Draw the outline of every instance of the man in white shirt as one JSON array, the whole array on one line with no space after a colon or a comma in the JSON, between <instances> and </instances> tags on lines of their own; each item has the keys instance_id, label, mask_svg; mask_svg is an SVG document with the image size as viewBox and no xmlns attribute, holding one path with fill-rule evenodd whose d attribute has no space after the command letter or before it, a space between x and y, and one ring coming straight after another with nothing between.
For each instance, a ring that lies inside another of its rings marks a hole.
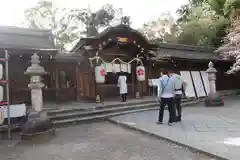
<instances>
[{"instance_id":1,"label":"man in white shirt","mask_svg":"<svg viewBox=\"0 0 240 160\"><path fill-rule=\"evenodd\" d=\"M177 114L176 119L177 117L176 121L181 121L182 111L181 100L183 93L185 96L185 91L187 83L184 81L180 75L175 73L176 72L172 72L171 75L172 79L173 77L174 83L175 92L174 103L174 113L175 111L175 114L177 109Z\"/></svg>"},{"instance_id":2,"label":"man in white shirt","mask_svg":"<svg viewBox=\"0 0 240 160\"><path fill-rule=\"evenodd\" d=\"M167 105L168 106L169 114L169 118L168 125L170 125L171 126L174 121L174 109L173 111L174 105L174 91L175 93L174 86L174 82L172 78L168 75L168 72L162 72L162 76L159 78L158 87L158 96L160 100L160 104L159 115L158 119L157 124L162 124L165 106Z\"/></svg>"}]
</instances>

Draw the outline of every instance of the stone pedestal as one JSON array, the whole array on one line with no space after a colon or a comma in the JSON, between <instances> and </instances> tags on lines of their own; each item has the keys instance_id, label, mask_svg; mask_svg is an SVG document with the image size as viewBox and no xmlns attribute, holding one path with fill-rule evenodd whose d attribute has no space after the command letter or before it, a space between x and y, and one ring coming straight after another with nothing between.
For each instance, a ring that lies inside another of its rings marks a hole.
<instances>
[{"instance_id":1,"label":"stone pedestal","mask_svg":"<svg viewBox=\"0 0 240 160\"><path fill-rule=\"evenodd\" d=\"M206 98L205 99L205 106L223 106L224 104L224 102L221 96L217 93L216 92L216 75L217 71L214 67L213 63L211 62L210 61L208 67L209 67L206 71L207 75L208 73L209 86L210 92Z\"/></svg>"},{"instance_id":2,"label":"stone pedestal","mask_svg":"<svg viewBox=\"0 0 240 160\"><path fill-rule=\"evenodd\" d=\"M96 103L100 103L101 101L99 94L97 94L96 97Z\"/></svg>"},{"instance_id":3,"label":"stone pedestal","mask_svg":"<svg viewBox=\"0 0 240 160\"><path fill-rule=\"evenodd\" d=\"M138 92L136 92L136 98L139 99L140 99L140 93Z\"/></svg>"}]
</instances>

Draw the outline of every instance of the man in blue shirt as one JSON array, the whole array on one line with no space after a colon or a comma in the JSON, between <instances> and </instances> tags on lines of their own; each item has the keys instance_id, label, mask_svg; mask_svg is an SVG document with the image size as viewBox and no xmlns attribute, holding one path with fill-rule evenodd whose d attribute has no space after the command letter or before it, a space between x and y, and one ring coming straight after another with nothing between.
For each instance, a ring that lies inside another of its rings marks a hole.
<instances>
[{"instance_id":1,"label":"man in blue shirt","mask_svg":"<svg viewBox=\"0 0 240 160\"><path fill-rule=\"evenodd\" d=\"M169 116L169 118L168 125L172 126L172 124L174 121L174 96L175 90L174 83L174 79L169 76L168 73L169 72L162 72L162 76L159 78L158 87L158 95L160 102L159 116L158 119L157 124L162 124L164 112L164 109L166 105L168 106Z\"/></svg>"}]
</instances>

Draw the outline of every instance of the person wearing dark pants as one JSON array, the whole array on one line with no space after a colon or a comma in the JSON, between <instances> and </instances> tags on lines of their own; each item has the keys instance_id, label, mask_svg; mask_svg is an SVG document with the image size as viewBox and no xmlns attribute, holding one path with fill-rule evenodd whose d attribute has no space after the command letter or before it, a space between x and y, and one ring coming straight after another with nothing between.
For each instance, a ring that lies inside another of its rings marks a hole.
<instances>
[{"instance_id":1,"label":"person wearing dark pants","mask_svg":"<svg viewBox=\"0 0 240 160\"><path fill-rule=\"evenodd\" d=\"M172 71L171 76L174 82L175 93L173 94L175 94L174 101L174 107L173 109L176 116L176 121L179 122L181 121L182 114L182 110L181 101L182 95L185 95L185 89L187 84L186 83L182 78L181 76L173 72Z\"/></svg>"},{"instance_id":2,"label":"person wearing dark pants","mask_svg":"<svg viewBox=\"0 0 240 160\"><path fill-rule=\"evenodd\" d=\"M168 75L168 72L162 72L162 75L160 79L159 77L158 86L158 97L160 101L160 106L158 119L157 124L162 124L163 122L164 109L166 105L168 106L169 116L168 125L172 126L172 122L174 122L174 112L173 108L174 102L174 82L172 78Z\"/></svg>"},{"instance_id":3,"label":"person wearing dark pants","mask_svg":"<svg viewBox=\"0 0 240 160\"><path fill-rule=\"evenodd\" d=\"M176 94L174 98L174 103L176 104L174 104L176 108L177 113L176 111L177 115L176 117L177 119L175 120L180 121L181 121L182 108L181 103L182 94Z\"/></svg>"},{"instance_id":4,"label":"person wearing dark pants","mask_svg":"<svg viewBox=\"0 0 240 160\"><path fill-rule=\"evenodd\" d=\"M122 102L126 102L127 96L127 94L121 94L121 96Z\"/></svg>"},{"instance_id":5,"label":"person wearing dark pants","mask_svg":"<svg viewBox=\"0 0 240 160\"><path fill-rule=\"evenodd\" d=\"M174 99L172 98L161 98L159 112L158 123L160 123L161 124L163 120L165 106L167 105L169 113L169 117L168 124L171 125L172 125L172 124L174 121L174 114L173 116L174 109L173 111L174 103Z\"/></svg>"}]
</instances>

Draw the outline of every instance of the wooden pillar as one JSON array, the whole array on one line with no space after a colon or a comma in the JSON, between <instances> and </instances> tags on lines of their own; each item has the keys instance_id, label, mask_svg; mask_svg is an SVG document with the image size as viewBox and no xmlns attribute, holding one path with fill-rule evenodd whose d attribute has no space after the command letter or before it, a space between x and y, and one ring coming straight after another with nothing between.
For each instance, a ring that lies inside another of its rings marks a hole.
<instances>
[{"instance_id":1,"label":"wooden pillar","mask_svg":"<svg viewBox=\"0 0 240 160\"><path fill-rule=\"evenodd\" d=\"M79 80L80 76L79 75L79 67L77 64L76 69L76 74L75 72L76 76L76 79L75 77L76 83L76 94L77 98L76 96L77 101L80 101L80 98L81 94L80 96L81 92L80 87L79 82L80 84Z\"/></svg>"},{"instance_id":2,"label":"wooden pillar","mask_svg":"<svg viewBox=\"0 0 240 160\"><path fill-rule=\"evenodd\" d=\"M150 65L151 63L147 66L148 73L147 77L148 75L147 84L147 91L150 97L151 95L151 91L153 91L154 87L153 88L153 89L148 85L148 79L152 79L152 65ZM154 93L153 94L154 96Z\"/></svg>"},{"instance_id":3,"label":"wooden pillar","mask_svg":"<svg viewBox=\"0 0 240 160\"><path fill-rule=\"evenodd\" d=\"M58 67L55 63L55 89L56 99L56 103L57 103L61 102L59 100L59 72Z\"/></svg>"},{"instance_id":4,"label":"wooden pillar","mask_svg":"<svg viewBox=\"0 0 240 160\"><path fill-rule=\"evenodd\" d=\"M132 81L132 96L135 97L136 90L135 92L136 88L135 90L136 86L135 76L135 72L133 70L133 65L131 65Z\"/></svg>"}]
</instances>

